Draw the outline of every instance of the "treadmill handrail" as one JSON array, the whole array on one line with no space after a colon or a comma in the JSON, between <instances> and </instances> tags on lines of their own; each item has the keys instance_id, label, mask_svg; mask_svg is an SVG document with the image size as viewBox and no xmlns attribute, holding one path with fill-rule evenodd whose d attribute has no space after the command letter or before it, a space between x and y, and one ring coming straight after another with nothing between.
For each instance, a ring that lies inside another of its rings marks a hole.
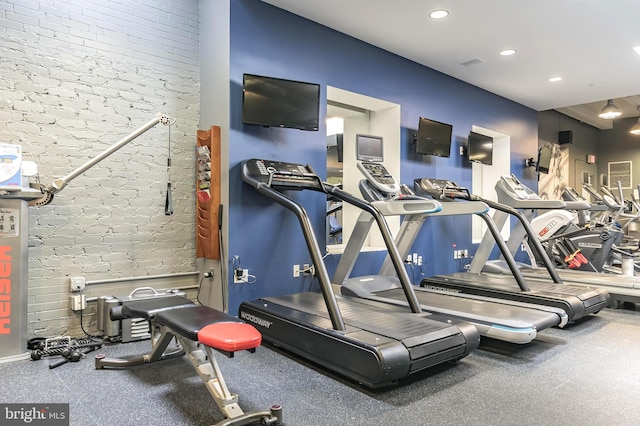
<instances>
[{"instance_id":1,"label":"treadmill handrail","mask_svg":"<svg viewBox=\"0 0 640 426\"><path fill-rule=\"evenodd\" d=\"M369 203L344 191L337 187L326 184L325 187L333 196L357 207L371 214L377 224L389 253L390 258L397 273L402 287L412 312L417 314L423 311L405 267L387 223L382 214L376 207Z\"/></svg>"},{"instance_id":2,"label":"treadmill handrail","mask_svg":"<svg viewBox=\"0 0 640 426\"><path fill-rule=\"evenodd\" d=\"M590 210L591 208L591 204L585 201L571 201L565 200L566 208L570 210Z\"/></svg>"},{"instance_id":3,"label":"treadmill handrail","mask_svg":"<svg viewBox=\"0 0 640 426\"><path fill-rule=\"evenodd\" d=\"M531 291L522 273L518 267L506 244L502 238L500 231L488 213L480 213L479 215L485 222L488 228L505 259L519 287L523 291Z\"/></svg>"},{"instance_id":4,"label":"treadmill handrail","mask_svg":"<svg viewBox=\"0 0 640 426\"><path fill-rule=\"evenodd\" d=\"M242 179L246 182L254 186L257 191L287 208L293 212L299 220L306 243L314 264L321 290L333 328L338 331L342 332L346 332L346 327L330 282L327 270L322 266L324 265L319 246L312 227L310 219L303 207L271 186L257 180L248 175L247 170L247 162L257 160L253 159L244 161L242 168Z\"/></svg>"},{"instance_id":5,"label":"treadmill handrail","mask_svg":"<svg viewBox=\"0 0 640 426\"><path fill-rule=\"evenodd\" d=\"M529 222L524 214L518 210L509 206L487 199L482 198L478 196L474 197L481 200L494 209L502 211L516 217L524 228L529 238L531 245L540 257L545 267L555 283L562 284L562 280L547 253L531 227Z\"/></svg>"},{"instance_id":6,"label":"treadmill handrail","mask_svg":"<svg viewBox=\"0 0 640 426\"><path fill-rule=\"evenodd\" d=\"M448 203L443 203L443 209L440 213L441 215L464 214L475 213L486 223L488 229L505 260L519 288L523 291L531 291L522 273L518 267L506 244L502 238L500 231L491 217L488 212L491 204L482 198L478 196L471 194L467 188L460 187L453 182L447 181L447 185L443 186L440 192L438 191L442 199L448 198L453 201L458 199L467 201L463 203L454 202ZM428 178L414 179L414 187L417 187L420 191L433 196L436 192L429 192L425 186L425 182L433 180ZM478 210L477 206L483 206L482 210ZM439 215L437 213L432 216Z\"/></svg>"}]
</instances>

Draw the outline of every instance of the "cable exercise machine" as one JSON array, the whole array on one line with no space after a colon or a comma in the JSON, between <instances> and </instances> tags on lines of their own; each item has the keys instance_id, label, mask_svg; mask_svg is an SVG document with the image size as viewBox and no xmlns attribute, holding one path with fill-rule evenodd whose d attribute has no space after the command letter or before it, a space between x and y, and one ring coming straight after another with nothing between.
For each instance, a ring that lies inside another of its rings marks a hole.
<instances>
[{"instance_id":1,"label":"cable exercise machine","mask_svg":"<svg viewBox=\"0 0 640 426\"><path fill-rule=\"evenodd\" d=\"M154 118L106 150L63 177L56 179L49 185L33 183L28 186L0 192L0 213L12 224L1 232L0 245L0 261L10 266L3 269L8 272L2 278L8 280L8 285L0 285L0 362L26 358L30 355L24 352L27 346L28 266L28 206L45 206L52 202L55 194L59 192L72 180L100 162L107 157L158 124L171 125L174 120L159 112ZM167 197L171 198L168 191Z\"/></svg>"}]
</instances>

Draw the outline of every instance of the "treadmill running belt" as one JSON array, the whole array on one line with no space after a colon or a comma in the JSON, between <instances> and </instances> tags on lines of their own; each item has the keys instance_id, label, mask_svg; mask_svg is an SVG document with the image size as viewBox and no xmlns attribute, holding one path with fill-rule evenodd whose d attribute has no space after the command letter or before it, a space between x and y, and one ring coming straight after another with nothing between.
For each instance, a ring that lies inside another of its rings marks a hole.
<instances>
[{"instance_id":1,"label":"treadmill running belt","mask_svg":"<svg viewBox=\"0 0 640 426\"><path fill-rule=\"evenodd\" d=\"M402 341L409 347L421 343L413 341L417 336L429 335L431 339L438 338L445 338L455 334L460 334L458 327L434 320L428 319L430 314L426 313L419 315L407 312L406 308L397 309L376 307L375 303L371 303L363 299L350 298L346 300L342 297L336 296L338 305L346 324L387 337ZM262 298L266 301L311 314L323 317L328 317L323 299L316 294L307 292L272 298ZM435 337L434 334L441 334Z\"/></svg>"}]
</instances>

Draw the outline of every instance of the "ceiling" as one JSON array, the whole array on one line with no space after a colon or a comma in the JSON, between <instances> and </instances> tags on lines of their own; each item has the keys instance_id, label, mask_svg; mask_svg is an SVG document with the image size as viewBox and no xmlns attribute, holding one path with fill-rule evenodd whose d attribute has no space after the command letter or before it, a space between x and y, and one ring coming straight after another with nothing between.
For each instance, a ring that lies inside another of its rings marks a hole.
<instances>
[{"instance_id":1,"label":"ceiling","mask_svg":"<svg viewBox=\"0 0 640 426\"><path fill-rule=\"evenodd\" d=\"M640 0L617 0L610 2L599 0L547 0L525 1L489 0L262 0L268 3L329 27L539 111L554 109L598 128L612 128L611 120L598 119L597 114L610 98L624 111L622 117L638 117L636 106L640 104L640 55L632 48L640 45L640 32L637 22L640 17ZM429 12L443 8L451 14L440 21L429 18ZM502 57L498 52L508 48L517 49L517 54ZM559 83L548 80L555 76L564 77Z\"/></svg>"}]
</instances>

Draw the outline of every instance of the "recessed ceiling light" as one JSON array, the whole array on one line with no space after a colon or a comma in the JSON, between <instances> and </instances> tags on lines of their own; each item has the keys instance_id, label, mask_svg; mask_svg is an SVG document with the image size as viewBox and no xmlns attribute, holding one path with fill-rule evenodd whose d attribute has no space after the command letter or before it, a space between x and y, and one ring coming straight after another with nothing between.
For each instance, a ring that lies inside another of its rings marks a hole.
<instances>
[{"instance_id":1,"label":"recessed ceiling light","mask_svg":"<svg viewBox=\"0 0 640 426\"><path fill-rule=\"evenodd\" d=\"M449 12L445 10L433 10L429 15L431 18L436 19L441 19L447 17L449 14Z\"/></svg>"},{"instance_id":2,"label":"recessed ceiling light","mask_svg":"<svg viewBox=\"0 0 640 426\"><path fill-rule=\"evenodd\" d=\"M563 80L563 77L557 76L555 77L553 77L549 78L549 81L552 82L557 82Z\"/></svg>"},{"instance_id":3,"label":"recessed ceiling light","mask_svg":"<svg viewBox=\"0 0 640 426\"><path fill-rule=\"evenodd\" d=\"M517 51L514 49L505 49L500 52L500 55L505 56L509 56L514 55Z\"/></svg>"},{"instance_id":4,"label":"recessed ceiling light","mask_svg":"<svg viewBox=\"0 0 640 426\"><path fill-rule=\"evenodd\" d=\"M636 53L640 54L640 46L636 46L632 48L636 51Z\"/></svg>"}]
</instances>

